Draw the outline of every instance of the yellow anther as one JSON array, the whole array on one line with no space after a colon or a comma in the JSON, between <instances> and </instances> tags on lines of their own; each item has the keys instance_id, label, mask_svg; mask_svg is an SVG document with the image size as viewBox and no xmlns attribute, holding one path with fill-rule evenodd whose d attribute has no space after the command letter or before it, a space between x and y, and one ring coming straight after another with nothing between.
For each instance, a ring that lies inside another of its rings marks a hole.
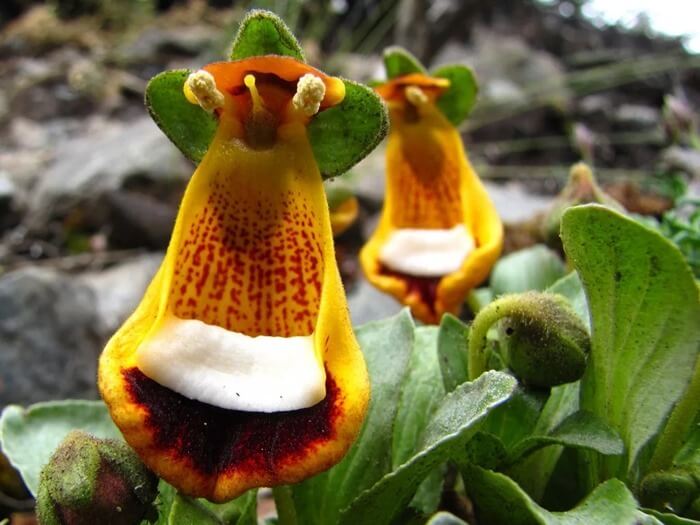
<instances>
[{"instance_id":1,"label":"yellow anther","mask_svg":"<svg viewBox=\"0 0 700 525\"><path fill-rule=\"evenodd\" d=\"M326 88L324 82L318 77L312 74L307 73L298 80L296 92L292 100L294 108L306 116L312 116L318 112L322 101L326 92Z\"/></svg>"},{"instance_id":2,"label":"yellow anther","mask_svg":"<svg viewBox=\"0 0 700 525\"><path fill-rule=\"evenodd\" d=\"M208 72L204 70L199 70L189 75L184 85L183 90L186 97L189 102L200 105L206 111L211 113L216 109L224 106L225 99L223 93L217 89L214 77Z\"/></svg>"},{"instance_id":3,"label":"yellow anther","mask_svg":"<svg viewBox=\"0 0 700 525\"><path fill-rule=\"evenodd\" d=\"M417 107L421 106L428 102L428 97L420 87L414 86L412 85L405 88L405 95L408 102Z\"/></svg>"}]
</instances>

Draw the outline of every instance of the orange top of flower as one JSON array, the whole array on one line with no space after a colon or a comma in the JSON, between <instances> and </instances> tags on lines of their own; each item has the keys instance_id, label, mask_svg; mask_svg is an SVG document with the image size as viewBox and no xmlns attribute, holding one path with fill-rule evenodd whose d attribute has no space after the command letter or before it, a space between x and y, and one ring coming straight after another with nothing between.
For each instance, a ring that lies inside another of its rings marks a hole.
<instances>
[{"instance_id":1,"label":"orange top of flower","mask_svg":"<svg viewBox=\"0 0 700 525\"><path fill-rule=\"evenodd\" d=\"M364 361L351 327L345 296L335 260L329 214L320 174L306 132L306 125L317 112L341 103L345 93L344 83L290 57L267 56L210 64L186 78L183 87L186 99L218 117L217 131L185 192L165 259L136 311L110 340L100 360L99 387L116 423L149 468L186 494L224 502L252 487L294 483L330 467L342 458L360 430L369 398L369 383Z\"/></svg>"},{"instance_id":2,"label":"orange top of flower","mask_svg":"<svg viewBox=\"0 0 700 525\"><path fill-rule=\"evenodd\" d=\"M360 259L367 278L376 286L410 307L414 316L426 323L439 323L444 312L458 313L468 291L486 278L501 250L503 233L501 222L484 188L468 161L459 133L437 106L437 102L450 87L450 80L419 73L411 73L399 76L375 88L389 106L391 125L386 155L386 192L384 206L378 228L361 251Z\"/></svg>"}]
</instances>

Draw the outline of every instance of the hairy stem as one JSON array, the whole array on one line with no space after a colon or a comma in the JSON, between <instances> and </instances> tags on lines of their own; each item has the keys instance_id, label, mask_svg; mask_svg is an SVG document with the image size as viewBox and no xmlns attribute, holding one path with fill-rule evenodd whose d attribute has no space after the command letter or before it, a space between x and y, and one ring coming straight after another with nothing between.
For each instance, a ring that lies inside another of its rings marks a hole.
<instances>
[{"instance_id":1,"label":"hairy stem","mask_svg":"<svg viewBox=\"0 0 700 525\"><path fill-rule=\"evenodd\" d=\"M496 322L517 312L522 312L523 306L523 301L516 295L508 295L494 301L489 304L480 310L474 320L470 329L468 353L468 364L469 380L473 380L477 378L486 370L487 362L487 357L486 348L488 331Z\"/></svg>"}]
</instances>

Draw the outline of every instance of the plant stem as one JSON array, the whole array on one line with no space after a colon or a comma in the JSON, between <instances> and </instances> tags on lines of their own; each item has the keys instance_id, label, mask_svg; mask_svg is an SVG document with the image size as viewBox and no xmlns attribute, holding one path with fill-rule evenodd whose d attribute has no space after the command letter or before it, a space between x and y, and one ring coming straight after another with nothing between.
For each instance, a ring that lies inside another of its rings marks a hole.
<instances>
[{"instance_id":1,"label":"plant stem","mask_svg":"<svg viewBox=\"0 0 700 525\"><path fill-rule=\"evenodd\" d=\"M477 378L486 370L487 362L486 346L487 342L487 334L492 325L501 319L517 312L522 312L522 302L518 296L508 295L494 301L489 304L480 310L476 316L470 328L469 341L468 366L469 380L473 380Z\"/></svg>"},{"instance_id":2,"label":"plant stem","mask_svg":"<svg viewBox=\"0 0 700 525\"><path fill-rule=\"evenodd\" d=\"M673 410L659 439L652 457L649 463L648 472L663 470L671 466L674 457L683 444L691 427L695 421L700 405L700 356L696 363L695 370L688 387L683 396Z\"/></svg>"},{"instance_id":3,"label":"plant stem","mask_svg":"<svg viewBox=\"0 0 700 525\"><path fill-rule=\"evenodd\" d=\"M290 486L280 486L272 488L273 495L278 516L278 525L296 525L298 524L295 507Z\"/></svg>"}]
</instances>

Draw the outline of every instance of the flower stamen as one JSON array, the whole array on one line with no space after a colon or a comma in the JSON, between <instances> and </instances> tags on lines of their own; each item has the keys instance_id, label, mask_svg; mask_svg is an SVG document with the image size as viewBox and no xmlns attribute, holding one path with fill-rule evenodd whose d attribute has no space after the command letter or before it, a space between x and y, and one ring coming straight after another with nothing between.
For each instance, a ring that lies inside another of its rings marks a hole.
<instances>
[{"instance_id":1,"label":"flower stamen","mask_svg":"<svg viewBox=\"0 0 700 525\"><path fill-rule=\"evenodd\" d=\"M428 98L424 91L419 87L411 85L405 88L405 96L409 103L416 107L420 107L428 102Z\"/></svg>"},{"instance_id":2,"label":"flower stamen","mask_svg":"<svg viewBox=\"0 0 700 525\"><path fill-rule=\"evenodd\" d=\"M215 110L223 107L225 100L223 93L217 89L215 80L212 74L204 70L199 70L190 74L186 80L183 90L186 98L190 103L197 104L202 107L205 111L211 113Z\"/></svg>"},{"instance_id":3,"label":"flower stamen","mask_svg":"<svg viewBox=\"0 0 700 525\"><path fill-rule=\"evenodd\" d=\"M326 87L323 81L318 77L312 74L307 73L298 80L296 92L292 100L292 104L297 111L308 117L315 115L319 111L321 103L326 93Z\"/></svg>"}]
</instances>

